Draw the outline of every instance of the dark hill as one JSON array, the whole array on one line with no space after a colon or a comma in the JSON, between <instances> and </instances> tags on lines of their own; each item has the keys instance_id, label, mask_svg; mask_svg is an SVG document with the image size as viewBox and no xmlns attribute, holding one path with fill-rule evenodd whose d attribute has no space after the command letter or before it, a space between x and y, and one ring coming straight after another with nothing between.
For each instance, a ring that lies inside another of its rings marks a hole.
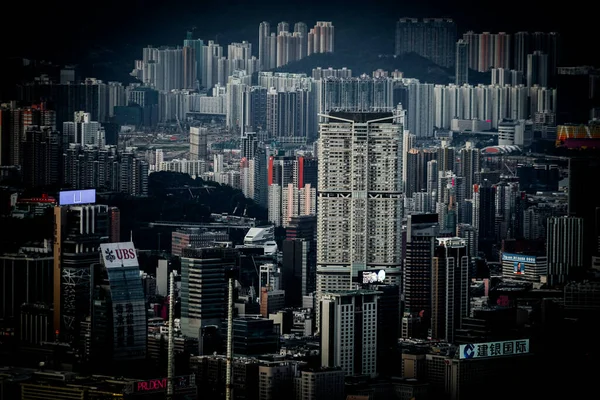
<instances>
[{"instance_id":1,"label":"dark hill","mask_svg":"<svg viewBox=\"0 0 600 400\"><path fill-rule=\"evenodd\" d=\"M367 49L356 51L345 51L330 53L314 54L303 59L273 70L275 72L305 73L310 77L314 68L341 68L345 67L351 69L353 76L358 76L364 73L371 75L374 70L381 69L388 71L398 70L403 72L405 78L415 78L424 83L447 84L454 82L454 68L444 68L415 53L410 53L402 56L380 55L373 54ZM469 71L469 82L475 85L481 83L490 84L490 74Z\"/></svg>"}]
</instances>

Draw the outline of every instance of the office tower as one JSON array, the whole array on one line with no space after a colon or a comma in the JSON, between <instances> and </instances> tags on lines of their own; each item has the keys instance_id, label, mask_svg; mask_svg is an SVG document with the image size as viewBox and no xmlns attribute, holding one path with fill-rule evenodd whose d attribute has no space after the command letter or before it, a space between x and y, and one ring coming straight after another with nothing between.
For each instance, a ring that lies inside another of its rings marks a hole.
<instances>
[{"instance_id":1,"label":"office tower","mask_svg":"<svg viewBox=\"0 0 600 400\"><path fill-rule=\"evenodd\" d=\"M190 127L190 160L201 160L208 161L208 151L207 144L208 128L204 127Z\"/></svg>"},{"instance_id":2,"label":"office tower","mask_svg":"<svg viewBox=\"0 0 600 400\"><path fill-rule=\"evenodd\" d=\"M49 127L28 126L20 146L22 165L21 172L23 183L27 188L34 188L57 184L60 182L60 173L61 137L60 133Z\"/></svg>"},{"instance_id":3,"label":"office tower","mask_svg":"<svg viewBox=\"0 0 600 400\"><path fill-rule=\"evenodd\" d=\"M455 83L458 87L468 83L469 61L469 43L463 40L458 40L456 44L456 50L455 73Z\"/></svg>"},{"instance_id":4,"label":"office tower","mask_svg":"<svg viewBox=\"0 0 600 400\"><path fill-rule=\"evenodd\" d=\"M475 173L480 171L480 153L474 146L473 142L466 142L465 147L459 150L459 162L458 175L463 177L464 179L466 191L465 192L465 199L472 199L473 193L471 189L475 181Z\"/></svg>"},{"instance_id":5,"label":"office tower","mask_svg":"<svg viewBox=\"0 0 600 400\"><path fill-rule=\"evenodd\" d=\"M181 325L182 333L187 337L200 338L200 329L205 326L214 325L221 326L226 316L227 283L225 277L225 270L230 267L235 267L237 258L237 250L230 248L205 248L201 249L184 249L181 257L182 271L181 298ZM212 303L212 307L205 306Z\"/></svg>"},{"instance_id":6,"label":"office tower","mask_svg":"<svg viewBox=\"0 0 600 400\"><path fill-rule=\"evenodd\" d=\"M430 325L431 311L431 277L433 253L436 245L435 240L439 232L438 214L414 214L407 216L406 233L403 286L404 302L404 310L402 324L402 337L426 337Z\"/></svg>"},{"instance_id":7,"label":"office tower","mask_svg":"<svg viewBox=\"0 0 600 400\"><path fill-rule=\"evenodd\" d=\"M584 266L583 253L583 229L586 222L582 218L574 217L550 217L547 221L547 252L548 272L547 281L550 286L556 286L566 283L570 278L579 277Z\"/></svg>"},{"instance_id":8,"label":"office tower","mask_svg":"<svg viewBox=\"0 0 600 400\"><path fill-rule=\"evenodd\" d=\"M344 377L345 373L341 368L335 368L307 369L309 368L300 370L295 378L296 398L306 400L317 400L326 398L330 400L342 400L346 398L345 393Z\"/></svg>"},{"instance_id":9,"label":"office tower","mask_svg":"<svg viewBox=\"0 0 600 400\"><path fill-rule=\"evenodd\" d=\"M400 285L400 236L402 212L401 173L400 167L402 126L394 123L393 113L342 113L332 112L327 117L328 122L320 124L319 155L317 245L317 300L325 293L351 289L352 278L357 276L361 270L376 268L386 270L386 283Z\"/></svg>"},{"instance_id":10,"label":"office tower","mask_svg":"<svg viewBox=\"0 0 600 400\"><path fill-rule=\"evenodd\" d=\"M183 89L195 89L196 85L197 77L196 79L197 68L196 61L197 63L195 48L190 46L183 46Z\"/></svg>"},{"instance_id":11,"label":"office tower","mask_svg":"<svg viewBox=\"0 0 600 400\"><path fill-rule=\"evenodd\" d=\"M539 51L535 51L531 54L528 54L527 59L527 86L531 87L535 85L538 85L542 87L548 87L549 66L548 61L548 55Z\"/></svg>"},{"instance_id":12,"label":"office tower","mask_svg":"<svg viewBox=\"0 0 600 400\"><path fill-rule=\"evenodd\" d=\"M321 349L321 366L326 367L341 367L347 376L360 375L377 376L377 361L378 305L379 292L368 290L358 290L324 295L320 304L321 323L320 327Z\"/></svg>"},{"instance_id":13,"label":"office tower","mask_svg":"<svg viewBox=\"0 0 600 400\"><path fill-rule=\"evenodd\" d=\"M283 243L283 287L285 291L285 302L286 306L297 307L301 306L303 296L309 295L315 291L316 259L316 243L314 239L310 238L297 238L293 239L286 239Z\"/></svg>"},{"instance_id":14,"label":"office tower","mask_svg":"<svg viewBox=\"0 0 600 400\"><path fill-rule=\"evenodd\" d=\"M440 339L453 344L456 330L461 328L461 318L469 316L469 259L465 240L457 237L451 238L438 238L433 260L431 292L432 304L431 338Z\"/></svg>"},{"instance_id":15,"label":"office tower","mask_svg":"<svg viewBox=\"0 0 600 400\"><path fill-rule=\"evenodd\" d=\"M102 255L103 264L94 271L94 284L92 298L92 308L90 348L90 361L98 363L115 361L126 362L132 360L145 360L147 340L148 335L145 298L136 250L132 242L122 242L120 243L101 244L99 251Z\"/></svg>"},{"instance_id":16,"label":"office tower","mask_svg":"<svg viewBox=\"0 0 600 400\"><path fill-rule=\"evenodd\" d=\"M456 26L452 19L436 18L425 18L421 21L415 18L401 18L396 24L396 46L395 55L399 56L412 52L416 53L443 67L453 67L455 60L456 30Z\"/></svg>"},{"instance_id":17,"label":"office tower","mask_svg":"<svg viewBox=\"0 0 600 400\"><path fill-rule=\"evenodd\" d=\"M106 243L109 237L108 212L108 206L88 204L78 205L57 206L54 210L54 220L55 226L54 241L54 330L58 338L68 342L76 342L79 338L80 325L91 312L91 296L93 269L99 263L100 257L98 250L101 243Z\"/></svg>"},{"instance_id":18,"label":"office tower","mask_svg":"<svg viewBox=\"0 0 600 400\"><path fill-rule=\"evenodd\" d=\"M279 336L274 327L274 320L256 317L242 317L233 318L233 351L235 356L254 356L277 353L279 348Z\"/></svg>"},{"instance_id":19,"label":"office tower","mask_svg":"<svg viewBox=\"0 0 600 400\"><path fill-rule=\"evenodd\" d=\"M22 313L21 308L22 304L44 304L48 306L52 305L53 263L52 251L50 247L47 252L37 252L24 250L14 254L9 253L0 255L0 303L0 318L3 322L3 328L11 328L18 331L24 329L17 329Z\"/></svg>"},{"instance_id":20,"label":"office tower","mask_svg":"<svg viewBox=\"0 0 600 400\"><path fill-rule=\"evenodd\" d=\"M590 193L594 184L592 179L600 175L600 160L591 156L586 158L582 157L569 157L568 207L568 215L574 217L578 217L583 219L583 265L587 267L591 266L591 258L599 246L595 239L594 222L597 208L600 207L600 198L594 193Z\"/></svg>"},{"instance_id":21,"label":"office tower","mask_svg":"<svg viewBox=\"0 0 600 400\"><path fill-rule=\"evenodd\" d=\"M478 248L485 253L487 257L491 257L492 247L496 242L495 223L495 205L496 187L489 180L485 179L478 184L474 184L473 189L472 207L473 211L472 221L475 228L478 232Z\"/></svg>"},{"instance_id":22,"label":"office tower","mask_svg":"<svg viewBox=\"0 0 600 400\"><path fill-rule=\"evenodd\" d=\"M317 21L314 27L309 31L308 35L307 56L316 53L329 53L334 52L334 38L335 38L333 22Z\"/></svg>"}]
</instances>

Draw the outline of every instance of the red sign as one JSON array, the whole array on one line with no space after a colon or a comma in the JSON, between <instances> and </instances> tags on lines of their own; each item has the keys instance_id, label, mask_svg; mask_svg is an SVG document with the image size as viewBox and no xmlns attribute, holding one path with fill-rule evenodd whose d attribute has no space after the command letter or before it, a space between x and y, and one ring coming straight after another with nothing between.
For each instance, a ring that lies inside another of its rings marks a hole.
<instances>
[{"instance_id":1,"label":"red sign","mask_svg":"<svg viewBox=\"0 0 600 400\"><path fill-rule=\"evenodd\" d=\"M167 377L162 379L155 379L141 382L137 382L136 391L139 392L143 392L159 390L165 390L167 387Z\"/></svg>"}]
</instances>

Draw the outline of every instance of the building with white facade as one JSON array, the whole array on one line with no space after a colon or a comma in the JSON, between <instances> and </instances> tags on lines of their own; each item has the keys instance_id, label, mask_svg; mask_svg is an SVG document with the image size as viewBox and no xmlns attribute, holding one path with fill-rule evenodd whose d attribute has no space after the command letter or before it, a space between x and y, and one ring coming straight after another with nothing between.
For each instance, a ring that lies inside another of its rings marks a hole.
<instances>
[{"instance_id":1,"label":"building with white facade","mask_svg":"<svg viewBox=\"0 0 600 400\"><path fill-rule=\"evenodd\" d=\"M352 288L352 279L365 269L385 269L387 284L400 284L402 199L401 176L402 125L394 123L394 115L390 113L344 113L335 112L323 117L329 121L320 125L317 206L317 301L326 293L346 291Z\"/></svg>"},{"instance_id":2,"label":"building with white facade","mask_svg":"<svg viewBox=\"0 0 600 400\"><path fill-rule=\"evenodd\" d=\"M347 376L364 375L375 376L377 372L377 338L378 320L377 305L380 292L368 290L359 290L325 295L320 303L321 325L321 366L326 367L341 367Z\"/></svg>"}]
</instances>

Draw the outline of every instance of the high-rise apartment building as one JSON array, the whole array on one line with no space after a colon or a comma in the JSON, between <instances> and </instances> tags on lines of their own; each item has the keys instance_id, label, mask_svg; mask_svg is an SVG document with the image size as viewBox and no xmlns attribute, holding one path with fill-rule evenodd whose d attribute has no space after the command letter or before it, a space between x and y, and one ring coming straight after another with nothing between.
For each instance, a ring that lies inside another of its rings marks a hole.
<instances>
[{"instance_id":1,"label":"high-rise apartment building","mask_svg":"<svg viewBox=\"0 0 600 400\"><path fill-rule=\"evenodd\" d=\"M333 112L325 117L328 121L320 125L318 194L317 233L317 301L326 293L348 290L352 288L352 279L365 269L385 269L387 283L400 285L401 257L400 251L402 208L401 167L401 125L394 123L394 115L390 113L353 113Z\"/></svg>"},{"instance_id":2,"label":"high-rise apartment building","mask_svg":"<svg viewBox=\"0 0 600 400\"><path fill-rule=\"evenodd\" d=\"M321 349L321 366L326 367L341 367L347 376L362 375L377 376L377 360L378 302L379 292L370 290L357 290L325 295L320 303L321 323L320 327Z\"/></svg>"},{"instance_id":3,"label":"high-rise apartment building","mask_svg":"<svg viewBox=\"0 0 600 400\"><path fill-rule=\"evenodd\" d=\"M456 50L455 73L455 84L458 86L468 83L469 61L469 45L466 41L462 40L458 40L456 44Z\"/></svg>"},{"instance_id":4,"label":"high-rise apartment building","mask_svg":"<svg viewBox=\"0 0 600 400\"><path fill-rule=\"evenodd\" d=\"M527 55L527 72L526 76L527 82L527 87L531 87L535 85L542 87L547 87L549 82L549 70L548 55L539 51L534 51L533 53Z\"/></svg>"},{"instance_id":5,"label":"high-rise apartment building","mask_svg":"<svg viewBox=\"0 0 600 400\"><path fill-rule=\"evenodd\" d=\"M192 48L193 50L195 61L195 80L200 81L202 76L204 67L203 62L203 53L204 41L201 39L193 39L192 32L187 32L186 38L183 42L183 46Z\"/></svg>"},{"instance_id":6,"label":"high-rise apartment building","mask_svg":"<svg viewBox=\"0 0 600 400\"><path fill-rule=\"evenodd\" d=\"M334 27L332 22L321 21L317 21L314 27L308 32L308 39L307 56L316 53L330 53L334 52Z\"/></svg>"},{"instance_id":7,"label":"high-rise apartment building","mask_svg":"<svg viewBox=\"0 0 600 400\"><path fill-rule=\"evenodd\" d=\"M440 18L425 18L421 20L414 18L400 18L396 24L396 40L395 53L397 56L412 52L416 53L443 67L451 67L455 64L456 29L456 25L452 19Z\"/></svg>"},{"instance_id":8,"label":"high-rise apartment building","mask_svg":"<svg viewBox=\"0 0 600 400\"><path fill-rule=\"evenodd\" d=\"M20 143L20 147L22 166L21 172L24 186L28 188L32 188L56 184L60 182L61 170L61 133L49 127L28 126Z\"/></svg>"}]
</instances>

